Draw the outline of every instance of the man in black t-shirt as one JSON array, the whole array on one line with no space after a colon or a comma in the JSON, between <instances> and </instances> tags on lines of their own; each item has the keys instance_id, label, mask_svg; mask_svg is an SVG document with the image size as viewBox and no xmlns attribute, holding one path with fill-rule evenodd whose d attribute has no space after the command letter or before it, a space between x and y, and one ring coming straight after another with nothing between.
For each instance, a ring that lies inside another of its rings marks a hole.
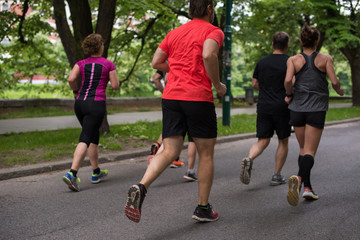
<instances>
[{"instance_id":1,"label":"man in black t-shirt","mask_svg":"<svg viewBox=\"0 0 360 240\"><path fill-rule=\"evenodd\" d=\"M243 158L241 163L240 180L245 184L249 184L251 175L253 160L261 154L269 144L275 130L279 141L275 157L275 170L271 181L271 185L278 185L286 182L284 177L280 173L287 157L288 149L288 138L291 133L291 127L289 124L289 113L288 106L285 101L286 91L285 93L284 83L287 67L286 63L289 57L286 53L288 48L289 35L285 32L276 32L273 37L272 45L274 50L273 53L262 58L257 64L253 75L252 86L259 91L257 110L257 135L258 140L250 149L248 157Z\"/></svg>"}]
</instances>

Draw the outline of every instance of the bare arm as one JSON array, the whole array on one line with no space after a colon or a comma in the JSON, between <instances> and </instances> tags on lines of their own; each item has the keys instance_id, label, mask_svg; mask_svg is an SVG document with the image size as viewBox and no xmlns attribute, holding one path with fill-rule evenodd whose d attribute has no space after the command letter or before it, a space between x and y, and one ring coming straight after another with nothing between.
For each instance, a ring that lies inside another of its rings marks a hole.
<instances>
[{"instance_id":1,"label":"bare arm","mask_svg":"<svg viewBox=\"0 0 360 240\"><path fill-rule=\"evenodd\" d=\"M293 63L293 57L290 57L287 62L287 70L284 85L287 95L292 95L292 91L293 85L295 82L295 76L294 78L295 72L295 67ZM289 104L292 98L287 96L285 98L285 102L286 102Z\"/></svg>"},{"instance_id":2,"label":"bare arm","mask_svg":"<svg viewBox=\"0 0 360 240\"><path fill-rule=\"evenodd\" d=\"M340 82L336 76L333 64L333 60L329 54L327 59L326 66L326 72L331 82L333 89L341 96L343 96L343 89L340 84Z\"/></svg>"},{"instance_id":3,"label":"bare arm","mask_svg":"<svg viewBox=\"0 0 360 240\"><path fill-rule=\"evenodd\" d=\"M205 69L217 93L221 96L223 96L226 92L226 86L222 83L220 81L219 71L218 58L217 54L219 50L219 48L218 44L215 40L211 39L206 39L203 46L203 53L202 53Z\"/></svg>"},{"instance_id":4,"label":"bare arm","mask_svg":"<svg viewBox=\"0 0 360 240\"><path fill-rule=\"evenodd\" d=\"M153 78L153 81L158 90L162 93L163 93L164 88L161 82L162 76L158 73L156 72Z\"/></svg>"},{"instance_id":5,"label":"bare arm","mask_svg":"<svg viewBox=\"0 0 360 240\"><path fill-rule=\"evenodd\" d=\"M258 79L254 78L252 80L252 87L257 90L259 90L259 84Z\"/></svg>"},{"instance_id":6,"label":"bare arm","mask_svg":"<svg viewBox=\"0 0 360 240\"><path fill-rule=\"evenodd\" d=\"M152 68L157 69L164 72L169 72L169 67L167 61L168 55L166 52L159 48L158 47L153 57L152 64Z\"/></svg>"},{"instance_id":7,"label":"bare arm","mask_svg":"<svg viewBox=\"0 0 360 240\"><path fill-rule=\"evenodd\" d=\"M117 90L119 89L119 82L118 77L116 71L117 70L114 70L109 72L109 77L112 89Z\"/></svg>"},{"instance_id":8,"label":"bare arm","mask_svg":"<svg viewBox=\"0 0 360 240\"><path fill-rule=\"evenodd\" d=\"M75 64L69 75L68 80L68 82L70 86L73 91L77 91L78 90L77 88L76 79L80 77L80 69L78 65L76 64ZM74 93L75 97L77 94L78 93Z\"/></svg>"}]
</instances>

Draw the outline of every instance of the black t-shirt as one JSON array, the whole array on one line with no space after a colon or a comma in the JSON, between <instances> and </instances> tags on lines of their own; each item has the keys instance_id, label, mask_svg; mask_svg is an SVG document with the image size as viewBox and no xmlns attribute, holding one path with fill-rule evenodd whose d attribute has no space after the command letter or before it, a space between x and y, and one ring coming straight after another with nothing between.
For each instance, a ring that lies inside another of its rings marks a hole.
<instances>
[{"instance_id":1,"label":"black t-shirt","mask_svg":"<svg viewBox=\"0 0 360 240\"><path fill-rule=\"evenodd\" d=\"M285 101L286 91L285 93L284 82L286 74L287 66L286 64L289 56L284 54L271 54L262 58L257 64L254 72L253 77L257 79L259 83L259 92L257 108L257 112L261 113L272 114L286 114L288 111L288 106Z\"/></svg>"}]
</instances>

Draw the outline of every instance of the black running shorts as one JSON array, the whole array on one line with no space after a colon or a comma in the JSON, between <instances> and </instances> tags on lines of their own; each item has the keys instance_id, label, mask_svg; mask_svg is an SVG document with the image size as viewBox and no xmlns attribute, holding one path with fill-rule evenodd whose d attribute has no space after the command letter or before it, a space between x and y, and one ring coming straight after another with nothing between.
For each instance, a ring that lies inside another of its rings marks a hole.
<instances>
[{"instance_id":1,"label":"black running shorts","mask_svg":"<svg viewBox=\"0 0 360 240\"><path fill-rule=\"evenodd\" d=\"M185 137L186 133L194 138L217 138L217 122L215 108L214 104L210 102L198 101L188 101L170 100L162 99L163 125L162 135L164 139L168 137L177 136L181 136Z\"/></svg>"},{"instance_id":2,"label":"black running shorts","mask_svg":"<svg viewBox=\"0 0 360 240\"><path fill-rule=\"evenodd\" d=\"M259 138L272 138L275 130L279 139L284 139L289 137L291 133L291 127L289 124L289 120L290 118L289 114L275 114L257 113L257 133L256 137Z\"/></svg>"},{"instance_id":3,"label":"black running shorts","mask_svg":"<svg viewBox=\"0 0 360 240\"><path fill-rule=\"evenodd\" d=\"M88 146L92 143L98 145L99 143L99 130L105 115L106 111L106 101L88 101L76 100L74 106L76 115L82 127L82 131L79 138L79 142L84 142Z\"/></svg>"},{"instance_id":4,"label":"black running shorts","mask_svg":"<svg viewBox=\"0 0 360 240\"><path fill-rule=\"evenodd\" d=\"M301 127L306 125L307 124L313 127L320 129L324 129L326 113L326 111L312 112L300 112L290 111L290 124L294 126L295 127Z\"/></svg>"}]
</instances>

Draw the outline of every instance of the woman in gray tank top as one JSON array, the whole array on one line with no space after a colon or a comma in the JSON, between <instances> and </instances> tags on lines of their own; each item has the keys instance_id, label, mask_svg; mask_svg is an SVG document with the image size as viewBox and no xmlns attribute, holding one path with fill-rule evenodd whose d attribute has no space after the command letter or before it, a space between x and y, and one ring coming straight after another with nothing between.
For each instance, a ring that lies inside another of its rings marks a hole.
<instances>
[{"instance_id":1,"label":"woman in gray tank top","mask_svg":"<svg viewBox=\"0 0 360 240\"><path fill-rule=\"evenodd\" d=\"M328 110L329 93L328 88L328 83L326 79L326 74L329 78L333 88L339 95L343 96L343 90L336 76L333 64L333 60L330 55L319 53L315 51L318 43L320 34L316 28L305 25L301 31L300 39L300 43L303 49L303 52L289 58L287 62L287 71L284 84L286 91L285 101L289 104L290 114L290 124L294 126L295 133L300 149L300 153L298 158L299 168L298 174L290 177L287 198L290 205L295 206L298 204L302 183L304 183L304 191L302 197L308 200L317 200L318 196L313 190L310 181L310 173L314 163L314 159L324 127L326 111Z\"/></svg>"}]
</instances>

